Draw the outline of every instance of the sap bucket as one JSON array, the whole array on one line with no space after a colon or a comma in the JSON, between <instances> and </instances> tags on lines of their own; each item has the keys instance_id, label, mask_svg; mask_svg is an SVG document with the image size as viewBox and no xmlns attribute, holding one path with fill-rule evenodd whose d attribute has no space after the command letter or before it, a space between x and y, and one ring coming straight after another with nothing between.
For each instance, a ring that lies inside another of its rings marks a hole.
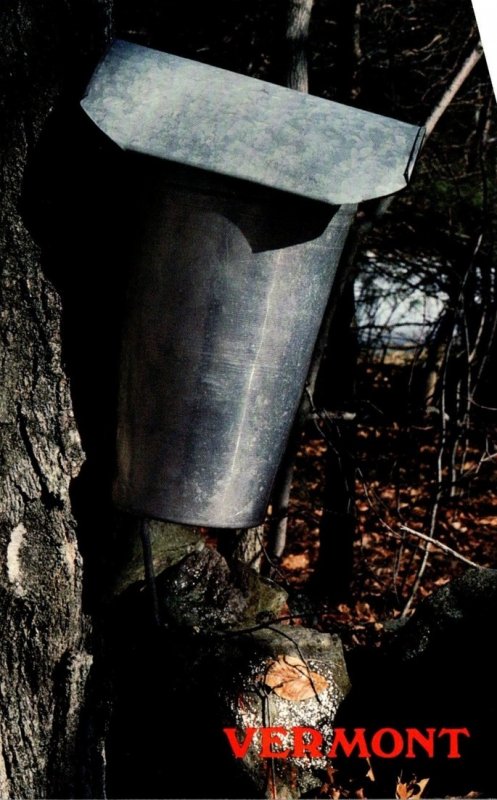
<instances>
[{"instance_id":1,"label":"sap bucket","mask_svg":"<svg viewBox=\"0 0 497 800\"><path fill-rule=\"evenodd\" d=\"M141 173L141 209L122 352L114 500L119 507L130 512L193 525L234 528L254 526L264 519L270 491L298 405L340 255L358 201L393 193L406 185L421 143L418 127L118 40L96 70L81 106L102 131L125 150Z\"/></svg>"}]
</instances>

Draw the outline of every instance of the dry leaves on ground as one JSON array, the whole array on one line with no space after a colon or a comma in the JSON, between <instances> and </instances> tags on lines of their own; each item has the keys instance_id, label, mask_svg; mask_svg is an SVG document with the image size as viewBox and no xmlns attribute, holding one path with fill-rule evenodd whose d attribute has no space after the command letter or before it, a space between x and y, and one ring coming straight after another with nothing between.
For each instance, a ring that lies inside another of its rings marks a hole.
<instances>
[{"instance_id":1,"label":"dry leaves on ground","mask_svg":"<svg viewBox=\"0 0 497 800\"><path fill-rule=\"evenodd\" d=\"M430 779L426 778L415 781L411 781L408 783L400 783L400 778L397 784L395 797L399 800L420 800L427 785Z\"/></svg>"},{"instance_id":2,"label":"dry leaves on ground","mask_svg":"<svg viewBox=\"0 0 497 800\"><path fill-rule=\"evenodd\" d=\"M325 678L316 672L310 670L308 666L299 658L280 654L277 659L271 662L264 678L265 685L269 687L281 698L292 701L300 701L312 698L326 689L329 684Z\"/></svg>"}]
</instances>

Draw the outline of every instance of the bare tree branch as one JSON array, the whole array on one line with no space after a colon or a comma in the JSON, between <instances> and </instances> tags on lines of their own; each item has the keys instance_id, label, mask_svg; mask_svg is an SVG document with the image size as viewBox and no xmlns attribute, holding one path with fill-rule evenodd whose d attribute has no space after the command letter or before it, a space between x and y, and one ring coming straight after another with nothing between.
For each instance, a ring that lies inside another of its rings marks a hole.
<instances>
[{"instance_id":1,"label":"bare tree branch","mask_svg":"<svg viewBox=\"0 0 497 800\"><path fill-rule=\"evenodd\" d=\"M443 94L441 98L431 113L425 124L426 132L426 137L429 137L444 113L472 71L483 55L483 49L481 43L478 43L463 64Z\"/></svg>"}]
</instances>

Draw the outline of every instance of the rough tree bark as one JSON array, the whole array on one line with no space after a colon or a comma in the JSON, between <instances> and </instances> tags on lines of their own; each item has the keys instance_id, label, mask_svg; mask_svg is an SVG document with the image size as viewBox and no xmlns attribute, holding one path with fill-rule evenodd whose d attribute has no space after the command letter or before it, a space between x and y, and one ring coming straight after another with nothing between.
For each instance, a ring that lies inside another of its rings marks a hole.
<instances>
[{"instance_id":1,"label":"rough tree bark","mask_svg":"<svg viewBox=\"0 0 497 800\"><path fill-rule=\"evenodd\" d=\"M82 791L99 793L100 787L76 788L81 776L76 751L86 687L92 659L88 647L88 627L81 605L82 565L69 498L70 483L81 467L83 455L72 412L68 383L61 364L60 303L56 292L43 275L39 251L26 228L20 210L25 170L52 108L77 75L85 55L95 59L107 33L110 0L91 0L83 10L79 2L68 2L63 5L16 1L3 4L0 31L3 48L0 57L2 124L0 135L0 213L1 291L0 416L0 618L2 622L0 646L0 796L9 797L71 796Z\"/></svg>"},{"instance_id":2,"label":"rough tree bark","mask_svg":"<svg viewBox=\"0 0 497 800\"><path fill-rule=\"evenodd\" d=\"M288 12L286 33L287 63L286 85L290 88L306 93L308 92L308 78L307 45L311 16L314 0L290 0Z\"/></svg>"}]
</instances>

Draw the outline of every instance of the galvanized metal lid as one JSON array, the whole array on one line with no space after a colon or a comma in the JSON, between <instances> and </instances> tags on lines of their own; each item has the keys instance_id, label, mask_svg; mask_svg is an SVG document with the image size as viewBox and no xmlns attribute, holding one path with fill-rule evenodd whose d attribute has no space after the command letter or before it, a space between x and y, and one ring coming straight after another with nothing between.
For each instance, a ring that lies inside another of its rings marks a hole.
<instances>
[{"instance_id":1,"label":"galvanized metal lid","mask_svg":"<svg viewBox=\"0 0 497 800\"><path fill-rule=\"evenodd\" d=\"M117 40L92 76L82 107L99 128L122 148L234 177L302 196L338 205L390 194L406 186L422 141L422 129L390 118L367 112L134 44Z\"/></svg>"}]
</instances>

